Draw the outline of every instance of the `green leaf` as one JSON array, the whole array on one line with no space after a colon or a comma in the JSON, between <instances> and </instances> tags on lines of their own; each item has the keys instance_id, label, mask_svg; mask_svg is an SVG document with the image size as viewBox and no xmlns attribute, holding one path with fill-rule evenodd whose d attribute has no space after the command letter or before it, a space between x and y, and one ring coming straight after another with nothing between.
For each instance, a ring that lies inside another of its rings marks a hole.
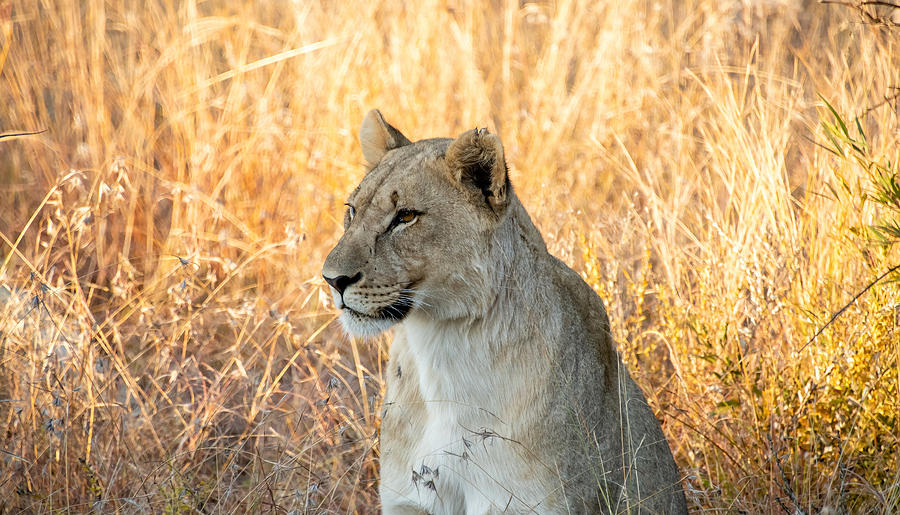
<instances>
[{"instance_id":1,"label":"green leaf","mask_svg":"<svg viewBox=\"0 0 900 515\"><path fill-rule=\"evenodd\" d=\"M833 126L823 121L822 124L825 131L825 136L829 139L833 146L835 150L831 152L843 158L847 157L842 146L837 140L833 133L837 130Z\"/></svg>"},{"instance_id":2,"label":"green leaf","mask_svg":"<svg viewBox=\"0 0 900 515\"><path fill-rule=\"evenodd\" d=\"M868 149L868 143L867 138L864 132L859 119L858 117L855 117L855 120L858 132L862 142L864 146Z\"/></svg>"},{"instance_id":3,"label":"green leaf","mask_svg":"<svg viewBox=\"0 0 900 515\"><path fill-rule=\"evenodd\" d=\"M840 127L842 132L845 137L849 138L849 133L846 126L844 122L840 116L831 104L819 93L819 98L823 101L833 116Z\"/></svg>"}]
</instances>

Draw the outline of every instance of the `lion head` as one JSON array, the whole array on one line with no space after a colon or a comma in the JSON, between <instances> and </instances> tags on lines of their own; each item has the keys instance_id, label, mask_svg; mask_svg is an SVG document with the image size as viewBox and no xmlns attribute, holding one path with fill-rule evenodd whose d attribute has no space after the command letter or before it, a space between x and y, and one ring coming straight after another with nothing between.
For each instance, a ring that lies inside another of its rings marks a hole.
<instances>
[{"instance_id":1,"label":"lion head","mask_svg":"<svg viewBox=\"0 0 900 515\"><path fill-rule=\"evenodd\" d=\"M341 320L348 333L359 335L375 335L410 316L421 315L441 320L476 316L486 310L496 293L498 249L493 239L513 196L500 139L485 129L470 130L455 138L436 138L412 142L386 122L379 111L373 109L363 120L359 139L369 168L361 182L348 198L344 222L345 232L327 258L323 268L323 277L330 286L336 306L341 309Z\"/></svg>"}]
</instances>

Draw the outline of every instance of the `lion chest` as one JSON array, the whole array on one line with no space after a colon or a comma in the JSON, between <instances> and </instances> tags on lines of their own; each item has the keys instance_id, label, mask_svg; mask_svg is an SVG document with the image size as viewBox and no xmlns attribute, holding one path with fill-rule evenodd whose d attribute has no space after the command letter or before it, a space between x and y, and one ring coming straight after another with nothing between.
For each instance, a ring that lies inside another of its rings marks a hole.
<instances>
[{"instance_id":1,"label":"lion chest","mask_svg":"<svg viewBox=\"0 0 900 515\"><path fill-rule=\"evenodd\" d=\"M437 331L405 324L405 334L398 334L391 351L390 371L382 427L382 500L388 513L392 503L425 510L431 513L476 513L489 511L491 507L525 509L538 505L546 494L545 479L533 462L534 453L515 439L520 421L509 418L523 409L519 404L529 402L520 378L510 377L492 361L486 344L452 331Z\"/></svg>"}]
</instances>

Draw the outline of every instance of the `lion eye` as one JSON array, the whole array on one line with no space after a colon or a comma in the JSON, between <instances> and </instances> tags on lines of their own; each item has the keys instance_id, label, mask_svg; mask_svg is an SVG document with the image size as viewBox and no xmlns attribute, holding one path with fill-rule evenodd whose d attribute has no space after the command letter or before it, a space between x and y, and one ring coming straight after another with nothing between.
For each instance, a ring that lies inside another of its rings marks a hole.
<instances>
[{"instance_id":1,"label":"lion eye","mask_svg":"<svg viewBox=\"0 0 900 515\"><path fill-rule=\"evenodd\" d=\"M399 226L414 223L421 213L420 213L411 209L400 209L394 217L387 229L385 229L385 232L391 232Z\"/></svg>"},{"instance_id":2,"label":"lion eye","mask_svg":"<svg viewBox=\"0 0 900 515\"><path fill-rule=\"evenodd\" d=\"M396 216L397 221L401 223L411 223L417 217L417 213L413 211L405 209L401 209Z\"/></svg>"},{"instance_id":3,"label":"lion eye","mask_svg":"<svg viewBox=\"0 0 900 515\"><path fill-rule=\"evenodd\" d=\"M408 224L412 223L416 220L420 213L412 210L406 209L400 209L397 213L391 222L387 230L388 231L395 229L398 226L402 224Z\"/></svg>"}]
</instances>

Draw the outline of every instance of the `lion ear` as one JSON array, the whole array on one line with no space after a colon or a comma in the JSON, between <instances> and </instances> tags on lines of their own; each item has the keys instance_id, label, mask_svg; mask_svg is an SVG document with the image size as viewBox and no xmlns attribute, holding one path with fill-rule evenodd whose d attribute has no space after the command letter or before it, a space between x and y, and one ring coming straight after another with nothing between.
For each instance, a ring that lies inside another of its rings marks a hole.
<instances>
[{"instance_id":1,"label":"lion ear","mask_svg":"<svg viewBox=\"0 0 900 515\"><path fill-rule=\"evenodd\" d=\"M474 129L461 134L456 140L451 143L445 155L445 161L457 181L478 188L489 206L494 212L498 212L506 205L508 198L508 171L501 142L497 136L489 133L486 129Z\"/></svg>"},{"instance_id":2,"label":"lion ear","mask_svg":"<svg viewBox=\"0 0 900 515\"><path fill-rule=\"evenodd\" d=\"M363 154L370 166L374 168L389 151L412 143L398 130L386 122L379 110L373 108L365 117L362 123L359 136Z\"/></svg>"}]
</instances>

